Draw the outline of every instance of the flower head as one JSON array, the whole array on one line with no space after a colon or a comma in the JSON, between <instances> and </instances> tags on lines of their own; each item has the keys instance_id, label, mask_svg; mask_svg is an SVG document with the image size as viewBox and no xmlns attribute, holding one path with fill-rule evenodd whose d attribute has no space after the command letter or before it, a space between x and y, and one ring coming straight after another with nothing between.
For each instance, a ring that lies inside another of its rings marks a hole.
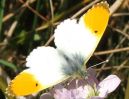
<instances>
[{"instance_id":1,"label":"flower head","mask_svg":"<svg viewBox=\"0 0 129 99\"><path fill-rule=\"evenodd\" d=\"M97 79L91 75L89 76L88 77L88 78L84 80L85 79L78 79L74 80L69 84L65 87L61 85L59 86L61 87L56 87L53 89L54 91L52 94L55 99L102 99L106 98L108 94L112 92L117 88L121 81L116 75L110 75L100 82L96 81ZM46 98L42 98L45 96L43 94L41 98L42 99L44 99Z\"/></svg>"},{"instance_id":2,"label":"flower head","mask_svg":"<svg viewBox=\"0 0 129 99\"><path fill-rule=\"evenodd\" d=\"M88 85L84 86L81 86L75 89L69 89L69 90L65 88L55 90L54 98L57 99L84 99L88 98L90 94L94 94L94 92L92 91L94 91L92 87Z\"/></svg>"}]
</instances>

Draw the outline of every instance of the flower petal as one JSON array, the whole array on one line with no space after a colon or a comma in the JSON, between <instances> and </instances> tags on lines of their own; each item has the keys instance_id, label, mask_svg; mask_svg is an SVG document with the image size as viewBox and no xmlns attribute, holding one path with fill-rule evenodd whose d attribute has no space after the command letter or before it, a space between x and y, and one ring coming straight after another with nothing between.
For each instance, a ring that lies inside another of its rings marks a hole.
<instances>
[{"instance_id":1,"label":"flower petal","mask_svg":"<svg viewBox=\"0 0 129 99\"><path fill-rule=\"evenodd\" d=\"M100 93L99 97L100 96L106 96L107 94L112 92L117 88L121 81L116 75L109 75L109 76L104 79L104 80L100 82L98 86L97 86Z\"/></svg>"},{"instance_id":2,"label":"flower petal","mask_svg":"<svg viewBox=\"0 0 129 99\"><path fill-rule=\"evenodd\" d=\"M87 71L88 77L86 77L87 83L92 86L96 85L94 84L98 85L99 83L96 77L96 73L95 70L90 67L87 69Z\"/></svg>"},{"instance_id":3,"label":"flower petal","mask_svg":"<svg viewBox=\"0 0 129 99\"><path fill-rule=\"evenodd\" d=\"M53 99L52 95L49 93L43 93L40 97L40 99Z\"/></svg>"},{"instance_id":4,"label":"flower petal","mask_svg":"<svg viewBox=\"0 0 129 99\"><path fill-rule=\"evenodd\" d=\"M89 98L91 99L104 99L104 97L94 96L94 97Z\"/></svg>"},{"instance_id":5,"label":"flower petal","mask_svg":"<svg viewBox=\"0 0 129 99\"><path fill-rule=\"evenodd\" d=\"M83 79L75 79L71 81L66 85L68 86L66 86L68 90L75 89L80 88L78 87L83 87L87 84L87 80Z\"/></svg>"}]
</instances>

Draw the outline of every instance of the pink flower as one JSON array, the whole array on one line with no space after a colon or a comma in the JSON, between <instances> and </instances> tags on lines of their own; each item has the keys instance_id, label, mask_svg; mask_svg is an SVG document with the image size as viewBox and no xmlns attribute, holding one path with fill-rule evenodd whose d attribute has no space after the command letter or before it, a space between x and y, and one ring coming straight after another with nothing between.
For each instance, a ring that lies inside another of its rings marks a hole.
<instances>
[{"instance_id":1,"label":"pink flower","mask_svg":"<svg viewBox=\"0 0 129 99\"><path fill-rule=\"evenodd\" d=\"M49 97L50 95L54 97L54 99L102 99L106 98L108 94L112 92L117 88L121 81L116 75L110 75L103 80L99 83L98 82L98 81L93 74L93 72L89 74L92 74L90 75L89 75L87 79L86 80L82 79L78 79L74 80L68 85L65 88L61 85L57 85L59 86L54 88L54 93L49 93ZM50 98L44 98L47 96L44 94L43 93L40 99L52 99Z\"/></svg>"},{"instance_id":2,"label":"pink flower","mask_svg":"<svg viewBox=\"0 0 129 99\"><path fill-rule=\"evenodd\" d=\"M99 92L99 96L101 97L105 97L110 93L114 91L119 85L121 81L116 75L110 75L103 80L97 85L97 88Z\"/></svg>"}]
</instances>

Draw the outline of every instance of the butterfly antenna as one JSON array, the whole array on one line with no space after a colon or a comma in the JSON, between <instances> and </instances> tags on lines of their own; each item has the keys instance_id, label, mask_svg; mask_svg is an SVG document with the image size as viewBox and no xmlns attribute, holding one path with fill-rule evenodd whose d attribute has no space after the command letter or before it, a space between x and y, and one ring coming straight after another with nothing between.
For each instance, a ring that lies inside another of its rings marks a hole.
<instances>
[{"instance_id":1,"label":"butterfly antenna","mask_svg":"<svg viewBox=\"0 0 129 99\"><path fill-rule=\"evenodd\" d=\"M110 61L108 59L104 61L99 63L92 66L89 67L92 68L102 64L107 63Z\"/></svg>"}]
</instances>

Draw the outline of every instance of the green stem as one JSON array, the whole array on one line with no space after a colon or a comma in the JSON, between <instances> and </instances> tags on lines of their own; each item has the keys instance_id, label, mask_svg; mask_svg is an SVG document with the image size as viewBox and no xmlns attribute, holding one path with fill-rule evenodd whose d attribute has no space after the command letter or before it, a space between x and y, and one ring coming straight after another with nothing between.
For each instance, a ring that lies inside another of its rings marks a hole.
<instances>
[{"instance_id":1,"label":"green stem","mask_svg":"<svg viewBox=\"0 0 129 99\"><path fill-rule=\"evenodd\" d=\"M2 22L4 10L5 4L5 0L1 0L0 5L0 41L2 37L2 31L1 33L2 27Z\"/></svg>"},{"instance_id":2,"label":"green stem","mask_svg":"<svg viewBox=\"0 0 129 99\"><path fill-rule=\"evenodd\" d=\"M29 35L31 35L29 39L29 48L28 52L30 52L32 48L34 37L34 36L36 32L37 31L33 31L29 33L31 34ZM32 26L32 30L36 30L35 29L37 25L38 20L38 16L36 15L34 15L33 25ZM36 9L36 11L38 11L41 3L40 4L40 0L37 0Z\"/></svg>"}]
</instances>

